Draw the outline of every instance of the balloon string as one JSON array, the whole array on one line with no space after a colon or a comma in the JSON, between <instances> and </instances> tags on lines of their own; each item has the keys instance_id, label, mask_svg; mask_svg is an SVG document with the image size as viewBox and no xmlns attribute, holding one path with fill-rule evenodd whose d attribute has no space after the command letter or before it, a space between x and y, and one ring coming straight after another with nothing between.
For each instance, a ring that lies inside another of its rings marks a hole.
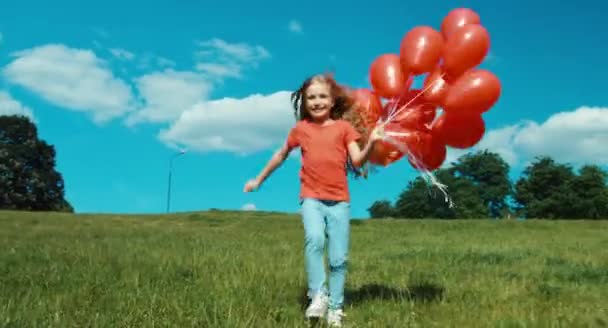
<instances>
[{"instance_id":1,"label":"balloon string","mask_svg":"<svg viewBox=\"0 0 608 328\"><path fill-rule=\"evenodd\" d=\"M440 79L436 79L425 88L418 93L404 105L399 108L396 110L391 112L385 121L380 124L384 126L389 123L396 117L398 113L405 109L414 101L434 85L434 83L438 82L439 80ZM442 79L445 74L445 73L441 73L440 77Z\"/></svg>"},{"instance_id":2,"label":"balloon string","mask_svg":"<svg viewBox=\"0 0 608 328\"><path fill-rule=\"evenodd\" d=\"M424 168L425 165L409 150L407 144L397 141L394 137L407 137L411 136L411 132L383 131L383 140L392 144L401 152L407 155L412 163L422 174L421 174L426 183L435 186L441 191L444 196L444 200L448 205L449 208L453 208L454 204L447 190L447 186L439 182L430 170ZM408 106L436 83L439 79L437 79L428 86L422 90L404 105L397 109L397 106L392 106L388 111L387 119L383 122L379 119L377 125L383 128L389 123L402 111L408 108ZM366 108L369 110L370 103L369 99ZM444 77L445 73L442 73L440 78Z\"/></svg>"},{"instance_id":3,"label":"balloon string","mask_svg":"<svg viewBox=\"0 0 608 328\"><path fill-rule=\"evenodd\" d=\"M449 195L447 185L440 183L432 172L425 168L425 164L410 151L408 145L395 139L394 137L408 137L412 136L412 132L383 131L383 139L396 147L401 153L406 154L414 166L420 172L423 179L426 183L436 187L443 194L445 203L448 203L448 208L454 208L454 203ZM429 89L433 87L434 83L438 82L439 79L436 79L405 104L397 109L397 106L391 106L388 112L387 118L384 122L380 122L380 126L383 127L394 119L402 111ZM446 73L442 73L440 78L444 77Z\"/></svg>"},{"instance_id":4,"label":"balloon string","mask_svg":"<svg viewBox=\"0 0 608 328\"><path fill-rule=\"evenodd\" d=\"M454 208L454 203L449 194L447 185L440 183L430 170L424 168L424 164L409 150L407 144L395 140L392 136L408 136L410 133L388 132L384 135L384 140L394 145L398 150L404 154L406 154L412 163L422 174L421 174L426 183L437 187L444 197L444 202L448 203L448 208Z\"/></svg>"},{"instance_id":5,"label":"balloon string","mask_svg":"<svg viewBox=\"0 0 608 328\"><path fill-rule=\"evenodd\" d=\"M386 131L385 134L386 135L390 137L390 136L401 137L407 137L413 134L409 132L402 132L390 131Z\"/></svg>"}]
</instances>

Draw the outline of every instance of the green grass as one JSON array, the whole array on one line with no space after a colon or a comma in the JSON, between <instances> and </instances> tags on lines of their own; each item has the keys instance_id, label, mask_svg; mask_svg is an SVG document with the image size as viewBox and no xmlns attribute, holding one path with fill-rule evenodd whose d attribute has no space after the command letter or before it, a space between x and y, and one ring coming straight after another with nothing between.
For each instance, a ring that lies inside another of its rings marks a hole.
<instances>
[{"instance_id":1,"label":"green grass","mask_svg":"<svg viewBox=\"0 0 608 328\"><path fill-rule=\"evenodd\" d=\"M168 216L126 216L0 212L0 327L7 327L170 327L305 327L303 313L306 290L302 246L302 228L298 217L278 214L227 212L186 213ZM596 221L560 221L420 220L353 221L349 274L347 280L347 323L351 327L608 327L608 223Z\"/></svg>"}]
</instances>

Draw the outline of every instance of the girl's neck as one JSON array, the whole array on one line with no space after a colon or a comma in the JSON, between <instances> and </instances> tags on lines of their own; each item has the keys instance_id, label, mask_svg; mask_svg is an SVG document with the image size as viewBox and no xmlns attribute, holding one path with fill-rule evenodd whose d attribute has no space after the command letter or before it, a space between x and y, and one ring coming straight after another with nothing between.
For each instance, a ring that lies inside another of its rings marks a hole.
<instances>
[{"instance_id":1,"label":"girl's neck","mask_svg":"<svg viewBox=\"0 0 608 328\"><path fill-rule=\"evenodd\" d=\"M334 123L334 120L329 117L327 118L319 119L315 119L317 120L311 118L309 121L314 124L321 126L329 125L330 124Z\"/></svg>"}]
</instances>

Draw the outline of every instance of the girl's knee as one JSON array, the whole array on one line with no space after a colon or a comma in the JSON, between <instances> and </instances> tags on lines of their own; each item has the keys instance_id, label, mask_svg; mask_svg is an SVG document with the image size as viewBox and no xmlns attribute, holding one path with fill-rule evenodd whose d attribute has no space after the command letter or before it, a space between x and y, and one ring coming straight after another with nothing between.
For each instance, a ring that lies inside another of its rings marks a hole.
<instances>
[{"instance_id":1,"label":"girl's knee","mask_svg":"<svg viewBox=\"0 0 608 328\"><path fill-rule=\"evenodd\" d=\"M348 264L348 260L346 256L342 256L335 258L329 259L329 264L331 271L342 271L346 269Z\"/></svg>"},{"instance_id":2,"label":"girl's knee","mask_svg":"<svg viewBox=\"0 0 608 328\"><path fill-rule=\"evenodd\" d=\"M321 233L310 233L305 236L305 245L307 248L311 248L317 250L322 250L324 249L325 241L325 235Z\"/></svg>"}]
</instances>

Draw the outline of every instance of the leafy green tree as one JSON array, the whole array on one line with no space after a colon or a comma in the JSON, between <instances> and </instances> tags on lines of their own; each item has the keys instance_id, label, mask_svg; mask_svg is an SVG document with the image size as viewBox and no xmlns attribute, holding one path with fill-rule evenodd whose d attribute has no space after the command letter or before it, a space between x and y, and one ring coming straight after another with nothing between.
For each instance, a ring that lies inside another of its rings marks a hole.
<instances>
[{"instance_id":1,"label":"leafy green tree","mask_svg":"<svg viewBox=\"0 0 608 328\"><path fill-rule=\"evenodd\" d=\"M608 173L596 165L584 165L579 171L579 175L574 178L569 187L575 192L578 199L574 205L576 214L578 218L593 219L608 219L608 186L606 183Z\"/></svg>"},{"instance_id":2,"label":"leafy green tree","mask_svg":"<svg viewBox=\"0 0 608 328\"><path fill-rule=\"evenodd\" d=\"M522 175L515 185L515 193L516 209L518 213L528 218L553 219L574 218L582 214L577 212L578 208L577 203L579 199L577 191L572 188L576 183L576 176L570 165L556 163L551 157L539 157L525 169Z\"/></svg>"},{"instance_id":3,"label":"leafy green tree","mask_svg":"<svg viewBox=\"0 0 608 328\"><path fill-rule=\"evenodd\" d=\"M395 212L393 207L389 200L380 200L379 201L375 201L368 209L371 218L382 218L393 217Z\"/></svg>"},{"instance_id":4,"label":"leafy green tree","mask_svg":"<svg viewBox=\"0 0 608 328\"><path fill-rule=\"evenodd\" d=\"M472 182L480 196L484 205L488 208L490 216L496 218L502 216L508 208L506 201L507 197L512 194L512 185L508 175L510 167L501 157L499 154L485 150L474 153L469 153L461 156L451 168L453 175L464 178Z\"/></svg>"},{"instance_id":5,"label":"leafy green tree","mask_svg":"<svg viewBox=\"0 0 608 328\"><path fill-rule=\"evenodd\" d=\"M435 208L438 204L436 195L430 193L429 187L423 178L419 177L409 182L406 188L399 196L395 205L395 213L398 218L427 218L435 216ZM439 191L435 189L434 191Z\"/></svg>"},{"instance_id":6,"label":"leafy green tree","mask_svg":"<svg viewBox=\"0 0 608 328\"><path fill-rule=\"evenodd\" d=\"M64 198L64 182L61 174L55 170L55 150L53 146L38 138L37 129L33 122L24 116L13 115L9 116L0 116L0 209L51 211L65 211L72 212L73 208Z\"/></svg>"}]
</instances>

